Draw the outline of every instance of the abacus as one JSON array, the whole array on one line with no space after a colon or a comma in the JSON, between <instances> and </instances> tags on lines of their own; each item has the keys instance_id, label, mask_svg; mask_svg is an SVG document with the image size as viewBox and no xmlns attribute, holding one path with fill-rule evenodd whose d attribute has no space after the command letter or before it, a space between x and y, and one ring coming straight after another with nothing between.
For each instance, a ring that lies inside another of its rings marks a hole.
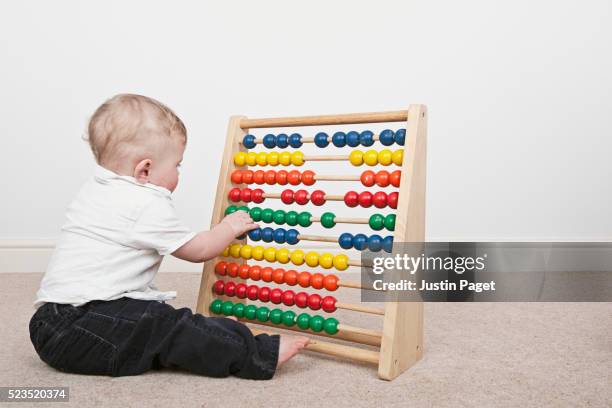
<instances>
[{"instance_id":1,"label":"abacus","mask_svg":"<svg viewBox=\"0 0 612 408\"><path fill-rule=\"evenodd\" d=\"M423 242L425 226L426 111L425 105L411 105L408 110L388 112L254 119L236 115L230 118L211 224L217 225L227 213L246 210L262 227L240 237L218 257L205 263L196 311L206 315L235 316L244 322L320 336L311 340L306 349L338 357L377 365L379 378L391 380L422 358L423 347L423 308L421 302L386 302L384 308L341 302L332 294L339 288L366 290L359 282L342 279L334 274L314 272L310 268L342 271L361 266L361 259L351 259L344 253L306 252L296 246L302 241L336 243L342 249L392 252L394 242ZM387 129L375 134L370 131L339 131L332 134L314 131L312 136L278 133L258 138L248 133L250 129L347 125L404 122L406 127L395 131ZM251 170L250 167L304 166L316 161L334 161L347 162L354 166L395 166L395 170L367 170L357 175L323 175L311 170ZM320 208L330 201L344 202L347 207L377 208L377 212L366 218L351 217L322 211L317 214L296 209L281 210L268 207L267 203L278 199L286 206L311 204ZM392 187L395 191L348 191L341 195L328 194L321 190L284 188L280 191L268 191L268 186L312 186L319 181L358 182L364 187ZM379 331L343 324L330 315L338 309L383 316L383 329ZM371 230L393 232L392 236L343 233L337 236L308 235L303 229L319 222L323 228L330 229L339 224L362 224ZM383 149L353 149L346 155L305 155L299 150L285 151L286 147L297 149L309 142L322 149L328 146L356 148L381 144ZM246 260L295 265L300 270L245 263ZM323 294L273 287L274 283L321 291ZM247 244L247 238L255 242L286 244L282 248ZM248 150L258 146L277 150L254 152ZM323 312L318 314L295 312L292 308ZM376 346L376 350L344 342ZM394 214L382 214L382 209L396 210ZM250 327L254 333L273 332ZM248 300L260 302L264 305L247 304ZM324 338L342 340L332 342ZM262 224L275 224L273 228ZM395 150L385 148L394 145Z\"/></svg>"}]
</instances>

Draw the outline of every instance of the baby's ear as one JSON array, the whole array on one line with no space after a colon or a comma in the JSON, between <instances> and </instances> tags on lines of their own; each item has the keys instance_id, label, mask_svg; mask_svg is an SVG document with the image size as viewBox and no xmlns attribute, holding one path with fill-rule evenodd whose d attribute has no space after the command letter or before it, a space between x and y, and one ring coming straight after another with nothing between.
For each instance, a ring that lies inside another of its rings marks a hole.
<instances>
[{"instance_id":1,"label":"baby's ear","mask_svg":"<svg viewBox=\"0 0 612 408\"><path fill-rule=\"evenodd\" d=\"M141 184L145 184L149 182L150 169L152 164L152 159L144 159L138 163L134 169L133 177L135 178L137 182Z\"/></svg>"}]
</instances>

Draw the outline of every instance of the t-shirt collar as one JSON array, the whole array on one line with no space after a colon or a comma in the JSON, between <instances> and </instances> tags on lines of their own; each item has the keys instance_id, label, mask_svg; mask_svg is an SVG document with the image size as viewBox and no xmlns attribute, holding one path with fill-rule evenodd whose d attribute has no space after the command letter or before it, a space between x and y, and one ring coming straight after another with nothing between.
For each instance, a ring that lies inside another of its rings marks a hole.
<instances>
[{"instance_id":1,"label":"t-shirt collar","mask_svg":"<svg viewBox=\"0 0 612 408\"><path fill-rule=\"evenodd\" d=\"M156 185L151 183L142 184L137 181L134 177L120 175L98 164L95 164L94 176L98 179L105 181L115 179L119 179L124 180L132 184L145 188L149 188L160 192L167 196L171 196L171 191L161 186Z\"/></svg>"}]
</instances>

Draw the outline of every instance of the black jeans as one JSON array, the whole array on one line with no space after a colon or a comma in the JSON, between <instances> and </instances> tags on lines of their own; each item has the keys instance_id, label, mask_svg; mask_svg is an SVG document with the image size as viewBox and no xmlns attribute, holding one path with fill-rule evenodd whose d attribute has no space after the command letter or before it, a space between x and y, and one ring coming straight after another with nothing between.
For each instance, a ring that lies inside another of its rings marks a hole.
<instances>
[{"instance_id":1,"label":"black jeans","mask_svg":"<svg viewBox=\"0 0 612 408\"><path fill-rule=\"evenodd\" d=\"M29 326L31 340L37 353L44 362L61 371L84 374L121 376L141 374L152 368L177 367L199 374L217 377L232 375L252 379L270 379L274 375L278 358L279 336L258 335L254 336L244 324L223 317L205 317L200 314L193 314L189 308L176 309L164 303L126 298L110 301L93 301L79 307L53 303L46 303L37 310L31 319Z\"/></svg>"}]
</instances>

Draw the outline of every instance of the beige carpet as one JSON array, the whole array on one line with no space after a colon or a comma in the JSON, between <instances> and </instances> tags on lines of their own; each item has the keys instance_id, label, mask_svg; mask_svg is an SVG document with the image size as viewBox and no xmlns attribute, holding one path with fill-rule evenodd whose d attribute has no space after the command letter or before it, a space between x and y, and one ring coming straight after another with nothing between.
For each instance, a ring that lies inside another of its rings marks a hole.
<instances>
[{"instance_id":1,"label":"beige carpet","mask_svg":"<svg viewBox=\"0 0 612 408\"><path fill-rule=\"evenodd\" d=\"M41 274L0 274L0 284L3 294L0 310L2 318L0 369L0 386L70 386L70 404L31 404L37 407L48 405L54 407L69 406L175 407L309 406L452 407L473 406L544 407L612 407L612 303L488 304L425 304L425 356L417 365L392 382L378 381L374 367L352 364L307 353L301 354L281 369L272 381L262 382L235 379L212 379L178 371L157 371L134 377L112 378L63 374L50 368L37 357L29 340L27 324L33 311L31 305ZM199 274L160 274L157 283L162 289L178 289L179 295L174 306L194 306L199 282ZM347 324L376 327L376 320L358 321L358 314L340 315ZM11 404L22 408L28 404Z\"/></svg>"}]
</instances>

